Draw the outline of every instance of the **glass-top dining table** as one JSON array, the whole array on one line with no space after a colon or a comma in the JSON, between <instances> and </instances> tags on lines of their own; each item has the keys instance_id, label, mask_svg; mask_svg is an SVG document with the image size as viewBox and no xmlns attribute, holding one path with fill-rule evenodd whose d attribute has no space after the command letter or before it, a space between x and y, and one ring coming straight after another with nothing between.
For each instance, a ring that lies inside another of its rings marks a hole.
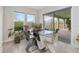
<instances>
[{"instance_id":1,"label":"glass-top dining table","mask_svg":"<svg viewBox=\"0 0 79 59\"><path fill-rule=\"evenodd\" d=\"M41 40L50 41L51 42L53 38L53 35L54 31L44 30L40 31L39 32L40 38ZM30 38L31 38L35 37L33 36L33 32L31 32Z\"/></svg>"},{"instance_id":2,"label":"glass-top dining table","mask_svg":"<svg viewBox=\"0 0 79 59\"><path fill-rule=\"evenodd\" d=\"M46 30L41 30L43 31L39 31L39 35L42 36L46 36L47 37L52 38L54 31ZM31 30L31 38L33 34L33 33Z\"/></svg>"},{"instance_id":3,"label":"glass-top dining table","mask_svg":"<svg viewBox=\"0 0 79 59\"><path fill-rule=\"evenodd\" d=\"M54 39L55 38L53 34L54 34L54 31L47 30L43 30L39 32L39 33L41 40L48 41L46 42L52 43Z\"/></svg>"},{"instance_id":4,"label":"glass-top dining table","mask_svg":"<svg viewBox=\"0 0 79 59\"><path fill-rule=\"evenodd\" d=\"M43 36L50 37L51 38L53 34L54 31L47 30L43 30L38 33Z\"/></svg>"}]
</instances>

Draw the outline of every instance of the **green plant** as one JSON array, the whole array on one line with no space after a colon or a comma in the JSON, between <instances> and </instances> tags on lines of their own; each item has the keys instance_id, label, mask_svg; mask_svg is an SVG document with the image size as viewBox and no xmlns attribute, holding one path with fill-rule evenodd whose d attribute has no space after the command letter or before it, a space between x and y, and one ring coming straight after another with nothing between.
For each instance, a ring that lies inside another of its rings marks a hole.
<instances>
[{"instance_id":1,"label":"green plant","mask_svg":"<svg viewBox=\"0 0 79 59\"><path fill-rule=\"evenodd\" d=\"M8 29L9 33L8 32L8 37L11 37L14 33L13 28Z\"/></svg>"},{"instance_id":2,"label":"green plant","mask_svg":"<svg viewBox=\"0 0 79 59\"><path fill-rule=\"evenodd\" d=\"M20 39L21 40L19 35L16 35L14 39L14 43L20 43Z\"/></svg>"},{"instance_id":3,"label":"green plant","mask_svg":"<svg viewBox=\"0 0 79 59\"><path fill-rule=\"evenodd\" d=\"M24 39L24 32L22 31L20 32L19 30L17 33L15 32L14 42L15 44L20 43L21 40Z\"/></svg>"},{"instance_id":4,"label":"green plant","mask_svg":"<svg viewBox=\"0 0 79 59\"><path fill-rule=\"evenodd\" d=\"M41 30L42 26L42 24L32 23L32 26L30 27L35 28L38 30Z\"/></svg>"},{"instance_id":5,"label":"green plant","mask_svg":"<svg viewBox=\"0 0 79 59\"><path fill-rule=\"evenodd\" d=\"M69 29L70 31L71 29L71 21L72 20L68 19L66 21L67 26Z\"/></svg>"},{"instance_id":6,"label":"green plant","mask_svg":"<svg viewBox=\"0 0 79 59\"><path fill-rule=\"evenodd\" d=\"M18 22L14 22L14 31L18 31L23 30L23 22L21 21L16 21Z\"/></svg>"},{"instance_id":7,"label":"green plant","mask_svg":"<svg viewBox=\"0 0 79 59\"><path fill-rule=\"evenodd\" d=\"M23 31L13 31L12 27L11 29L8 29L9 32L8 37L14 36L14 43L21 43L19 42L26 37L23 36L25 36Z\"/></svg>"}]
</instances>

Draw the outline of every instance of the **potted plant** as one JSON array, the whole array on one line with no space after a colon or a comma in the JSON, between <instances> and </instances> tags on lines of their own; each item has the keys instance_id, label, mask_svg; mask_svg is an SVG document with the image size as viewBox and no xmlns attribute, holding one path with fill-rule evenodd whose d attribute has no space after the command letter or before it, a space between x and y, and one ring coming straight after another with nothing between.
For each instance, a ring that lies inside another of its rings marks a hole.
<instances>
[{"instance_id":1,"label":"potted plant","mask_svg":"<svg viewBox=\"0 0 79 59\"><path fill-rule=\"evenodd\" d=\"M13 28L9 28L11 29L8 29L8 41L15 39L14 38L14 33Z\"/></svg>"},{"instance_id":2,"label":"potted plant","mask_svg":"<svg viewBox=\"0 0 79 59\"><path fill-rule=\"evenodd\" d=\"M71 20L69 19L67 19L66 22L68 29L71 30Z\"/></svg>"},{"instance_id":3,"label":"potted plant","mask_svg":"<svg viewBox=\"0 0 79 59\"><path fill-rule=\"evenodd\" d=\"M14 33L15 31L14 36L14 42L15 44L20 43L20 42L23 38L23 34L24 36L23 31L23 22L19 21L17 22L15 22L14 25Z\"/></svg>"},{"instance_id":4,"label":"potted plant","mask_svg":"<svg viewBox=\"0 0 79 59\"><path fill-rule=\"evenodd\" d=\"M25 38L25 36L23 32L24 31L17 31L19 32L15 32L14 42L15 44L20 43L21 40Z\"/></svg>"},{"instance_id":5,"label":"potted plant","mask_svg":"<svg viewBox=\"0 0 79 59\"><path fill-rule=\"evenodd\" d=\"M20 38L20 33L19 32L15 32L14 41L15 44L20 43L21 37Z\"/></svg>"},{"instance_id":6,"label":"potted plant","mask_svg":"<svg viewBox=\"0 0 79 59\"><path fill-rule=\"evenodd\" d=\"M15 43L20 43L21 37L20 33L17 31L13 31L12 27L10 30L9 28L9 32L8 37L9 39L13 39L12 37L14 37L14 42Z\"/></svg>"}]
</instances>

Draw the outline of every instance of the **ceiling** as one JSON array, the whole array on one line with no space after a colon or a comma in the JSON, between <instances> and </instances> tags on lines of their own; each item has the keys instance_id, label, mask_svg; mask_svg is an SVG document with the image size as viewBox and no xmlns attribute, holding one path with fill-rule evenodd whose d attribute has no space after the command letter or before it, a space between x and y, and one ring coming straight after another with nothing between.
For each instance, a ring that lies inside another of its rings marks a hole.
<instances>
[{"instance_id":1,"label":"ceiling","mask_svg":"<svg viewBox=\"0 0 79 59\"><path fill-rule=\"evenodd\" d=\"M70 18L71 16L71 8L67 8L69 9L65 9L63 10L57 11L54 13L55 15L56 16L64 18Z\"/></svg>"},{"instance_id":2,"label":"ceiling","mask_svg":"<svg viewBox=\"0 0 79 59\"><path fill-rule=\"evenodd\" d=\"M35 9L41 11L45 12L44 11L46 12L42 14L51 14L52 16L52 12L56 11L55 12L55 14L54 12L55 16L56 16L64 18L70 18L71 16L71 8L68 6L27 6L30 8Z\"/></svg>"},{"instance_id":3,"label":"ceiling","mask_svg":"<svg viewBox=\"0 0 79 59\"><path fill-rule=\"evenodd\" d=\"M56 11L54 10L65 8L70 6L27 6L30 8L42 11L48 11L46 12Z\"/></svg>"},{"instance_id":4,"label":"ceiling","mask_svg":"<svg viewBox=\"0 0 79 59\"><path fill-rule=\"evenodd\" d=\"M55 17L66 18L70 18L71 16L71 7L67 7L69 8L66 8L58 10L48 13L47 13L44 15L53 16L54 14Z\"/></svg>"}]
</instances>

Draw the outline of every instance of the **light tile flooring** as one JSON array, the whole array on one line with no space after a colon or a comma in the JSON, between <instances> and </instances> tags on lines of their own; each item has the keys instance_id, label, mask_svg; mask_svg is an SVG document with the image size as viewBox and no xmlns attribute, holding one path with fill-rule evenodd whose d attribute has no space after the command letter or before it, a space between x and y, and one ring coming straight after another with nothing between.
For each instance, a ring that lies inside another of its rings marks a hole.
<instances>
[{"instance_id":1,"label":"light tile flooring","mask_svg":"<svg viewBox=\"0 0 79 59\"><path fill-rule=\"evenodd\" d=\"M56 53L79 53L79 48L76 48L69 44L61 42L62 41L59 41L55 44L55 48L54 46Z\"/></svg>"},{"instance_id":2,"label":"light tile flooring","mask_svg":"<svg viewBox=\"0 0 79 59\"><path fill-rule=\"evenodd\" d=\"M25 50L25 49L27 45L27 41L26 40L22 40L21 43L16 45L12 42L4 43L3 46L3 53L27 53ZM79 48L72 47L70 44L67 44L60 41L59 41L53 45L49 45L51 46L49 47L52 51L52 46L54 50L54 54L55 52L58 53L79 53ZM36 48L35 50L30 52L34 53L39 53L41 52L37 49ZM50 50L48 50L44 53L50 53ZM33 47L32 48L33 50Z\"/></svg>"},{"instance_id":3,"label":"light tile flooring","mask_svg":"<svg viewBox=\"0 0 79 59\"><path fill-rule=\"evenodd\" d=\"M27 43L27 41L25 40L23 40L19 43L21 44L14 44L14 42L10 42L6 43L3 44L3 53L27 53L25 49L26 49ZM29 50L33 53L41 53L37 48L36 49L34 45L33 48L32 46ZM49 53L51 51L48 50L44 53ZM33 51L32 52L32 50L33 50Z\"/></svg>"}]
</instances>

